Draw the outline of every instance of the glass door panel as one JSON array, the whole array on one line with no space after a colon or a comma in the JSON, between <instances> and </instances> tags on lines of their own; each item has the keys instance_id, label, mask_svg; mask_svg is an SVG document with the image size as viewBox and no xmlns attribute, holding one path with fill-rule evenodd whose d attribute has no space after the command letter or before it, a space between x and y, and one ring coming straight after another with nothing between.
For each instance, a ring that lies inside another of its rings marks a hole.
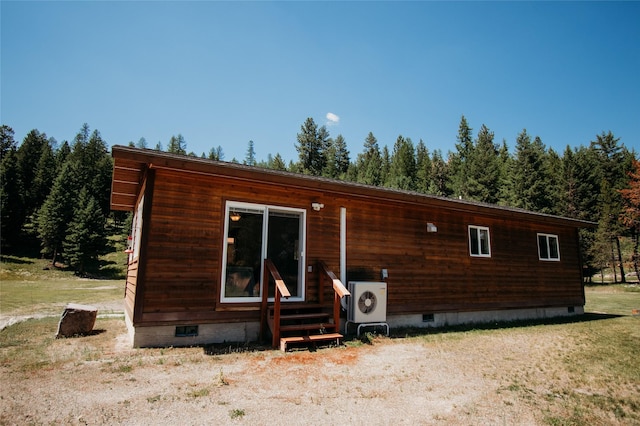
<instances>
[{"instance_id":1,"label":"glass door panel","mask_svg":"<svg viewBox=\"0 0 640 426\"><path fill-rule=\"evenodd\" d=\"M226 266L224 280L224 298L260 298L260 283L262 263L264 218L264 211L242 208L230 208L227 221Z\"/></svg>"},{"instance_id":2,"label":"glass door panel","mask_svg":"<svg viewBox=\"0 0 640 426\"><path fill-rule=\"evenodd\" d=\"M267 239L267 258L271 259L285 283L292 297L301 297L301 292L300 278L301 273L300 256L300 214L285 212L281 212L270 210L269 215ZM269 297L274 297L274 283L270 279L269 286Z\"/></svg>"}]
</instances>

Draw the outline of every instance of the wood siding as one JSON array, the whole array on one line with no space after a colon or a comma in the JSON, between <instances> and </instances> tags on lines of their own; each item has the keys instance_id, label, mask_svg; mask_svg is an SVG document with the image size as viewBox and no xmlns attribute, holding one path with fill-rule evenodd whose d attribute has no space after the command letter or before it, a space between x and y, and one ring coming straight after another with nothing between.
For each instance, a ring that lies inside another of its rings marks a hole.
<instances>
[{"instance_id":1,"label":"wood siding","mask_svg":"<svg viewBox=\"0 0 640 426\"><path fill-rule=\"evenodd\" d=\"M340 209L347 209L347 281L380 281L382 268L388 270L388 311L390 315L547 307L580 306L584 304L579 255L577 229L589 224L584 222L504 208L283 173L123 147L114 147L115 160L112 208L132 210L143 191L146 196L140 257L128 267L125 304L136 326L217 322L254 321L259 320L259 303L221 303L220 293L226 201L241 202L306 210L306 269L305 301L319 300L318 261L323 260L333 272L340 276ZM490 232L491 257L485 258L469 256L468 225L487 227ZM538 256L537 233L558 235L561 261L541 261ZM333 297L330 287L324 286L324 300L330 304ZM436 224L437 232L427 232L427 223ZM325 204L320 211L312 210L311 203Z\"/></svg>"},{"instance_id":2,"label":"wood siding","mask_svg":"<svg viewBox=\"0 0 640 426\"><path fill-rule=\"evenodd\" d=\"M507 220L479 214L464 214L429 207L403 206L381 203L353 203L348 210L348 280L379 280L382 267L388 270L388 314L486 310L512 308L562 306L576 306L584 304L575 229L536 222ZM472 257L469 253L468 225L488 227L490 231L491 257ZM540 261L538 255L537 236L539 232L559 235L561 261ZM428 222L435 224L439 230L435 233L427 233Z\"/></svg>"},{"instance_id":3,"label":"wood siding","mask_svg":"<svg viewBox=\"0 0 640 426\"><path fill-rule=\"evenodd\" d=\"M262 182L247 182L219 176L209 176L159 169L155 171L150 219L145 222L145 287L138 324L154 323L257 320L259 303L220 304L220 293L225 201L235 201L307 209L307 235L306 262L314 270L306 276L306 301L318 301L317 261L322 260L339 275L340 225L340 207L347 207L347 280L379 280L382 267L388 270L388 314L424 313L514 308L583 305L583 298L575 228L550 224L541 221L504 219L495 214L466 213L421 203L393 201L356 196L348 198L341 195ZM477 258L469 256L468 225L484 226L490 228L491 258ZM561 259L558 263L538 260L537 232L559 235ZM310 209L312 201L322 203L326 206L319 212ZM437 233L427 233L429 221L438 227ZM325 300L331 300L331 290L325 287ZM132 264L131 277L137 272Z\"/></svg>"}]
</instances>

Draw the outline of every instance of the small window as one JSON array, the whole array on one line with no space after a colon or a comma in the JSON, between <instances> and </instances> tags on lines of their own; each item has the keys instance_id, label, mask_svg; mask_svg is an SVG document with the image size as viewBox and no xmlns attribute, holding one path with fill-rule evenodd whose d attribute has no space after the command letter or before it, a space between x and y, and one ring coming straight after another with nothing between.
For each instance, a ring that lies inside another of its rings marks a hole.
<instances>
[{"instance_id":1,"label":"small window","mask_svg":"<svg viewBox=\"0 0 640 426\"><path fill-rule=\"evenodd\" d=\"M557 235L545 234L538 234L538 243L539 259L549 261L558 261L560 260L558 239Z\"/></svg>"},{"instance_id":2,"label":"small window","mask_svg":"<svg viewBox=\"0 0 640 426\"><path fill-rule=\"evenodd\" d=\"M489 227L469 226L469 239L470 255L478 257L491 257L490 247Z\"/></svg>"}]
</instances>

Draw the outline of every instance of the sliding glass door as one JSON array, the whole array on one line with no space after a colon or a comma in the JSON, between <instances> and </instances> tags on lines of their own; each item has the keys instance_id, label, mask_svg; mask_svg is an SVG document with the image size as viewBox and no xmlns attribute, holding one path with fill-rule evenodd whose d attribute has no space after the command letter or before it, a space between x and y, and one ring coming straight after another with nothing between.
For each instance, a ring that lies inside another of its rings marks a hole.
<instances>
[{"instance_id":1,"label":"sliding glass door","mask_svg":"<svg viewBox=\"0 0 640 426\"><path fill-rule=\"evenodd\" d=\"M289 300L304 300L304 263L305 211L300 209L243 203L228 202L226 207L224 257L222 279L221 302L252 302L261 300L262 292L265 291L263 272L265 258L271 259L288 288L292 296ZM272 279L267 287L269 299L273 297L274 291Z\"/></svg>"}]
</instances>

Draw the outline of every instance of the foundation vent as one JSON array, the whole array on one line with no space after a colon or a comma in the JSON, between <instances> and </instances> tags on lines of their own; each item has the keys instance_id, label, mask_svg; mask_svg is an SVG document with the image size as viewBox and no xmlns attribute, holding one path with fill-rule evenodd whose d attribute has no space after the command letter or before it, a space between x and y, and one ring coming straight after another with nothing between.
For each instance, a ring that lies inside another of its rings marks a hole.
<instances>
[{"instance_id":1,"label":"foundation vent","mask_svg":"<svg viewBox=\"0 0 640 426\"><path fill-rule=\"evenodd\" d=\"M198 336L198 325L188 325L186 326L176 326L175 333L175 337L187 337Z\"/></svg>"},{"instance_id":2,"label":"foundation vent","mask_svg":"<svg viewBox=\"0 0 640 426\"><path fill-rule=\"evenodd\" d=\"M434 314L423 314L422 317L422 322L430 323L435 321Z\"/></svg>"}]
</instances>

